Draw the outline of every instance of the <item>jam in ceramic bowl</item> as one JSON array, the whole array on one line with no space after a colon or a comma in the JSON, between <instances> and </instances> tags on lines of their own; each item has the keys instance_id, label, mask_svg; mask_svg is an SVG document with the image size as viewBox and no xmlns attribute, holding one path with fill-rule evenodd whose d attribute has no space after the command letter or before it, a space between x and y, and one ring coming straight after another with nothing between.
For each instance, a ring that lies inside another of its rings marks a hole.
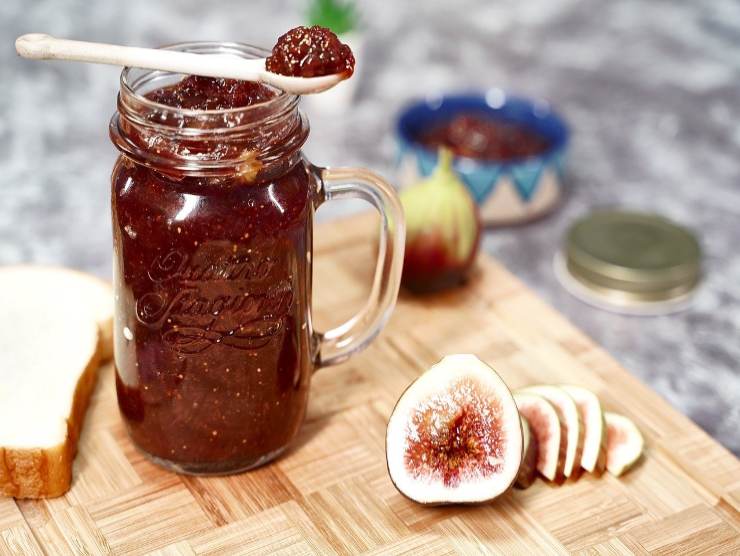
<instances>
[{"instance_id":1,"label":"jam in ceramic bowl","mask_svg":"<svg viewBox=\"0 0 740 556\"><path fill-rule=\"evenodd\" d=\"M436 165L438 148L445 147L453 152L455 169L479 205L483 222L489 226L517 224L541 217L557 206L562 190L563 170L569 134L566 124L545 102L511 96L499 89L491 89L483 93L435 96L409 104L398 117L396 131L399 148L398 166L400 183L409 184L430 174Z\"/></svg>"}]
</instances>

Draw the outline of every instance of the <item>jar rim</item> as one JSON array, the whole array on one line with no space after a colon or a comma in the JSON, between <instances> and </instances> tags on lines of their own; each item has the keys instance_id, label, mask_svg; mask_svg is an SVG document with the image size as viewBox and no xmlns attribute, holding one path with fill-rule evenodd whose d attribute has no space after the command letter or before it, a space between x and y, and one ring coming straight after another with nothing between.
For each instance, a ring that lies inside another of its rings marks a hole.
<instances>
[{"instance_id":1,"label":"jar rim","mask_svg":"<svg viewBox=\"0 0 740 556\"><path fill-rule=\"evenodd\" d=\"M268 109L273 105L277 107L288 104L297 103L299 97L268 85L264 85L277 93L272 99L240 107L217 109L201 109L181 108L154 101L137 91L136 89L156 78L165 78L169 76L182 75L175 72L128 67L124 67L119 78L121 92L126 96L134 99L136 103L147 109L174 112L184 116L199 117L230 115ZM158 47L159 49L204 54L218 54L233 55L247 59L263 58L269 56L270 50L251 44L229 41L188 41L168 44ZM138 76L133 76L134 72L143 72Z\"/></svg>"},{"instance_id":2,"label":"jar rim","mask_svg":"<svg viewBox=\"0 0 740 556\"><path fill-rule=\"evenodd\" d=\"M203 110L175 107L151 100L145 96L147 91L173 84L173 78L182 75L175 72L126 67L121 74L117 108L110 121L109 132L112 141L122 154L135 161L154 168L169 168L188 175L209 175L232 174L235 166L243 169L252 166L251 157L244 158L247 151L253 154L265 173L280 161L299 152L308 134L308 122L298 108L300 97L271 87L278 92L276 96L265 101L237 108ZM230 54L252 59L267 56L268 50L242 43L213 41L195 41L172 44L163 48L192 52ZM161 141L174 145L183 140L235 146L247 142L250 138L261 141L260 145L225 156L215 148L212 153L194 153L189 147L166 156L160 153ZM263 141L277 130L283 135L278 142Z\"/></svg>"}]
</instances>

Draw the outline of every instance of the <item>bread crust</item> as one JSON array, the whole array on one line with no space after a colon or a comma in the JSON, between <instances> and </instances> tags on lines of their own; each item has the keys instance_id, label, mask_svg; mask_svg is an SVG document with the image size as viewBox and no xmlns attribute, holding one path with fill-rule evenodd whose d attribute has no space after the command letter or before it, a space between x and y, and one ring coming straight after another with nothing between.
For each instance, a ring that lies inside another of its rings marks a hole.
<instances>
[{"instance_id":1,"label":"bread crust","mask_svg":"<svg viewBox=\"0 0 740 556\"><path fill-rule=\"evenodd\" d=\"M0 495L18 498L48 498L60 496L67 492L71 486L73 462L77 451L79 437L89 403L96 381L104 341L99 330L96 349L76 385L71 413L67 419L67 433L64 443L48 448L16 448L0 447Z\"/></svg>"},{"instance_id":2,"label":"bread crust","mask_svg":"<svg viewBox=\"0 0 740 556\"><path fill-rule=\"evenodd\" d=\"M98 354L100 358L100 365L109 361L113 358L113 319L111 318L104 322L98 322L99 334L99 345Z\"/></svg>"}]
</instances>

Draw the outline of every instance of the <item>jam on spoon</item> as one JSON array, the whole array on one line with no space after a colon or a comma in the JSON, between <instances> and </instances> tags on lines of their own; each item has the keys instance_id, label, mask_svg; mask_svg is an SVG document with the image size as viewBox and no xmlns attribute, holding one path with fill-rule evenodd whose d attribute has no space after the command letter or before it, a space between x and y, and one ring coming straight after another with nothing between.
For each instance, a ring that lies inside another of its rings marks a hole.
<instances>
[{"instance_id":1,"label":"jam on spoon","mask_svg":"<svg viewBox=\"0 0 740 556\"><path fill-rule=\"evenodd\" d=\"M355 59L349 47L341 43L335 34L328 29L317 26L294 28L281 36L272 51L272 55L266 59L266 66L269 71L289 76L312 77L334 74L343 74L344 78L350 77L354 69ZM260 83L230 79L190 75L176 84L151 91L145 96L150 100L176 108L196 110L219 110L245 107L271 100L278 94L275 90Z\"/></svg>"},{"instance_id":2,"label":"jam on spoon","mask_svg":"<svg viewBox=\"0 0 740 556\"><path fill-rule=\"evenodd\" d=\"M307 77L315 77L334 74L344 74L345 79L350 77L354 71L355 59L349 46L343 44L331 30L318 26L307 27L299 26L289 31L280 37L272 50L272 54L266 59L266 69L271 72L288 76Z\"/></svg>"}]
</instances>

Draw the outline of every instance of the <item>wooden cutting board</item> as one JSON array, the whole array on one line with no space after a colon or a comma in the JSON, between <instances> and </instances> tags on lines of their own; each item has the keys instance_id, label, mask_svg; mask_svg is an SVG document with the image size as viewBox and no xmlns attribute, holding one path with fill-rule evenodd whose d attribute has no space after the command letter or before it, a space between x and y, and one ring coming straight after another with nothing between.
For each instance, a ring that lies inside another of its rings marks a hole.
<instances>
[{"instance_id":1,"label":"wooden cutting board","mask_svg":"<svg viewBox=\"0 0 740 556\"><path fill-rule=\"evenodd\" d=\"M149 463L130 443L118 414L111 366L104 367L81 440L72 490L63 497L44 501L0 500L0 553L31 554L142 554L279 554L399 554L557 554L582 551L591 554L740 554L740 461L636 379L496 262L483 257L468 288L426 299L403 296L387 329L369 349L340 367L323 369L314 377L308 419L292 449L277 462L249 473L215 479L177 476ZM424 508L409 501L396 492L387 475L384 453L385 424L398 395L419 373L447 353L472 352L496 368L512 388L538 382L567 382L585 386L598 393L607 408L631 416L646 436L647 450L642 464L623 478L584 476L577 482L554 488L539 480L527 491L513 491L493 503L477 507ZM361 217L322 226L317 233L314 304L317 321L324 329L354 312L366 297L373 256L373 220Z\"/></svg>"}]
</instances>

